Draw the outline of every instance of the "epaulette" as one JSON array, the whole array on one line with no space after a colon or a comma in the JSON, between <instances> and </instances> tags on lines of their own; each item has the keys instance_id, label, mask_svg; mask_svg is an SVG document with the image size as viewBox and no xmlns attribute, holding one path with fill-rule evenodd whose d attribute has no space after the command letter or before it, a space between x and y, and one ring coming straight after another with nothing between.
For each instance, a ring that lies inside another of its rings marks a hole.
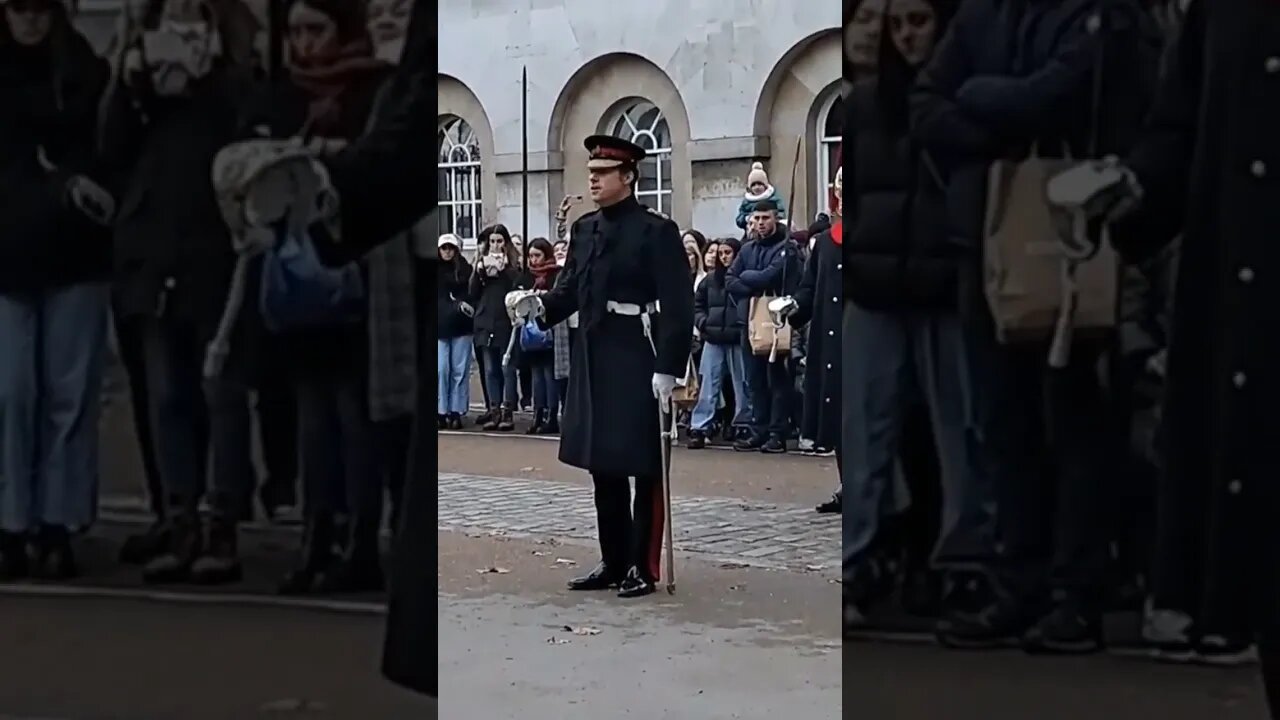
<instances>
[{"instance_id":1,"label":"epaulette","mask_svg":"<svg viewBox=\"0 0 1280 720\"><path fill-rule=\"evenodd\" d=\"M664 220L670 220L669 216L654 209L650 207L646 206L647 212L660 218Z\"/></svg>"}]
</instances>

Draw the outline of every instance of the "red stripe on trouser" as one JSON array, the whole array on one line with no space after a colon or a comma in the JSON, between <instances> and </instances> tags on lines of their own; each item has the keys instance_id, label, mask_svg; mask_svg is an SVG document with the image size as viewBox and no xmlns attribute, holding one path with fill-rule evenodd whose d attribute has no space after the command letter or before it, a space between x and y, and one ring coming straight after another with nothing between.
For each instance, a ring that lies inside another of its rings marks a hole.
<instances>
[{"instance_id":1,"label":"red stripe on trouser","mask_svg":"<svg viewBox=\"0 0 1280 720\"><path fill-rule=\"evenodd\" d=\"M655 488L651 495L652 501L652 516L650 525L649 544L646 560L649 577L656 582L661 578L661 561L664 538L665 507L664 500L664 489L660 478L654 478Z\"/></svg>"}]
</instances>

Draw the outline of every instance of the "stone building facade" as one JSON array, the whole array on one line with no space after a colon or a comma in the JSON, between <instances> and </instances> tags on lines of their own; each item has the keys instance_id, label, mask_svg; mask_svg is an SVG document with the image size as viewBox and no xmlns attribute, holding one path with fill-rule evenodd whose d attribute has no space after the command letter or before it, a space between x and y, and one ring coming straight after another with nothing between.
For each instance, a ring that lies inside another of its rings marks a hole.
<instances>
[{"instance_id":1,"label":"stone building facade","mask_svg":"<svg viewBox=\"0 0 1280 720\"><path fill-rule=\"evenodd\" d=\"M438 90L442 228L471 240L483 225L500 221L518 234L522 225L522 70L528 73L529 236L552 236L555 212L565 194L586 194L584 137L601 131L628 137L650 150L637 191L643 202L671 216L683 228L696 228L711 236L738 235L734 220L752 161L761 160L784 199L794 198L793 218L802 226L826 208L827 187L835 169L831 160L840 135L841 59L840 9L837 4L795 0L655 0L645 3L617 3L594 0L441 0ZM590 209L589 200L573 209L571 219Z\"/></svg>"}]
</instances>

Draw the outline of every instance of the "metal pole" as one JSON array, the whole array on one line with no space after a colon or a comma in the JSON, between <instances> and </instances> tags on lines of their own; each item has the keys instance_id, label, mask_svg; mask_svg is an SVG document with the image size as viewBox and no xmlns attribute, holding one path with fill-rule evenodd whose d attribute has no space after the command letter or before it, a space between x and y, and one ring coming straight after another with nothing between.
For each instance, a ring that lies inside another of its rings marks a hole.
<instances>
[{"instance_id":1,"label":"metal pole","mask_svg":"<svg viewBox=\"0 0 1280 720\"><path fill-rule=\"evenodd\" d=\"M285 26L287 22L285 12L286 0L268 0L268 21L269 43L268 48L269 58L267 58L269 79L272 86L277 85L283 76Z\"/></svg>"},{"instance_id":2,"label":"metal pole","mask_svg":"<svg viewBox=\"0 0 1280 720\"><path fill-rule=\"evenodd\" d=\"M523 253L523 263L525 272L528 273L529 219L529 166L528 127L528 84L527 65L522 70L522 236L524 244Z\"/></svg>"}]
</instances>

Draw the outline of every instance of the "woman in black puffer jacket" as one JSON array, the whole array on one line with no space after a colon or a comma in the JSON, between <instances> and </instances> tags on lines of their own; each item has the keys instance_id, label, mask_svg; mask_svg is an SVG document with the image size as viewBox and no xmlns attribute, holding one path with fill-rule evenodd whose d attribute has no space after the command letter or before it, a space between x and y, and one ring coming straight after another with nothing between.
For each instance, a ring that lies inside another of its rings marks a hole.
<instances>
[{"instance_id":1,"label":"woman in black puffer jacket","mask_svg":"<svg viewBox=\"0 0 1280 720\"><path fill-rule=\"evenodd\" d=\"M514 429L513 415L517 402L518 387L516 374L518 342L508 365L503 366L503 357L507 350L513 329L505 304L505 295L516 287L521 278L520 262L506 226L497 225L483 229L480 236L476 262L469 283L469 296L475 307L474 328L474 343L477 356L481 356L486 392L490 405L479 420L486 430L510 431Z\"/></svg>"},{"instance_id":2,"label":"woman in black puffer jacket","mask_svg":"<svg viewBox=\"0 0 1280 720\"><path fill-rule=\"evenodd\" d=\"M733 394L737 404L732 424L738 428L748 428L751 416L744 360L743 337L745 326L738 308L739 301L728 293L725 282L728 269L736 258L741 243L732 238L718 241L717 265L699 284L695 293L695 326L703 343L699 372L701 379L699 397L691 415L689 447L695 449L705 447L707 433L716 415L726 368L733 383Z\"/></svg>"},{"instance_id":3,"label":"woman in black puffer jacket","mask_svg":"<svg viewBox=\"0 0 1280 720\"><path fill-rule=\"evenodd\" d=\"M900 445L919 436L902 437L912 409L924 401L934 431L944 498L940 536L926 539L926 552L908 553L904 605L933 606L938 584L928 566L959 570L987 560L992 550L991 490L981 484L969 417L956 289L957 257L941 229L945 217L938 182L929 159L917 152L910 142L908 97L917 70L926 60L952 12L949 2L935 0L927 4L932 16L925 36L908 45L892 29L897 3L891 5L882 36L878 77L858 82L849 95L844 156L847 191L843 194L845 303L843 325L844 495L855 500L843 503L845 612L858 614L893 591L894 579L887 569L898 562L905 546L918 548L920 538L892 537L910 516L884 517L886 508L901 510L908 504L892 497ZM931 495L934 477L908 477L913 504ZM932 534L939 522L906 524ZM928 454L933 447L904 449L902 455ZM917 505L911 514L937 510Z\"/></svg>"},{"instance_id":4,"label":"woman in black puffer jacket","mask_svg":"<svg viewBox=\"0 0 1280 720\"><path fill-rule=\"evenodd\" d=\"M0 582L34 573L64 579L76 573L69 534L90 524L95 517L98 451L97 422L107 328L111 254L110 235L75 208L73 191L92 162L98 101L110 71L72 26L62 3L51 0L1 4L0 23ZM27 542L35 541L37 565L31 567Z\"/></svg>"},{"instance_id":5,"label":"woman in black puffer jacket","mask_svg":"<svg viewBox=\"0 0 1280 720\"><path fill-rule=\"evenodd\" d=\"M437 321L438 429L462 429L462 416L468 411L470 395L470 375L474 308L469 301L468 288L472 267L461 254L461 243L455 235L449 234L440 237L438 243L440 261L437 266Z\"/></svg>"}]
</instances>

